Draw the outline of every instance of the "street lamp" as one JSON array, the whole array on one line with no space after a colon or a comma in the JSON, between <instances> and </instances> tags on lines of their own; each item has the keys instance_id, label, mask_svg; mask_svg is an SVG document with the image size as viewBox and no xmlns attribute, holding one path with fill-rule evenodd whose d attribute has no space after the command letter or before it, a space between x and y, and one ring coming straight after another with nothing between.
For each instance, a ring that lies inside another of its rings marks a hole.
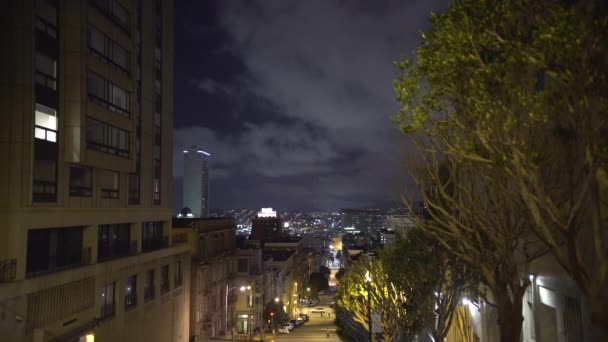
<instances>
[{"instance_id":1,"label":"street lamp","mask_svg":"<svg viewBox=\"0 0 608 342\"><path fill-rule=\"evenodd\" d=\"M248 286L241 286L240 289L243 293L246 290L250 291L249 292L249 303L250 313L249 318L250 316L249 335L249 340L252 340L253 324L253 309L252 288L249 284Z\"/></svg>"},{"instance_id":2,"label":"street lamp","mask_svg":"<svg viewBox=\"0 0 608 342\"><path fill-rule=\"evenodd\" d=\"M372 342L372 327L373 323L372 320L371 299L371 293L370 295L372 277L369 271L366 271L365 278L365 279L367 286L368 312L369 332L369 342Z\"/></svg>"},{"instance_id":3,"label":"street lamp","mask_svg":"<svg viewBox=\"0 0 608 342\"><path fill-rule=\"evenodd\" d=\"M231 288L230 289L228 284L226 284L225 299L225 328L224 330L225 334L228 334L228 298L229 292L238 288L242 293L245 289L249 289L252 287L248 286L239 286L241 287L236 286Z\"/></svg>"}]
</instances>

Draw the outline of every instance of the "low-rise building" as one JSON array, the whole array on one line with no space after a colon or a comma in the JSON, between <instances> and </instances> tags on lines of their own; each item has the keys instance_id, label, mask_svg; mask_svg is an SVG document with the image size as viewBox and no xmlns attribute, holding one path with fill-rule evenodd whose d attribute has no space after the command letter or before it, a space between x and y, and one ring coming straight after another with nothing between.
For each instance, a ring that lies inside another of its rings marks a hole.
<instances>
[{"instance_id":1,"label":"low-rise building","mask_svg":"<svg viewBox=\"0 0 608 342\"><path fill-rule=\"evenodd\" d=\"M191 257L190 277L191 281L190 292L190 338L194 341L227 336L233 328L236 322L235 307L236 297L229 295L230 289L235 286L235 259L236 251L235 247L236 225L232 218L193 218L181 217L173 219L173 228L172 233L174 241L188 244Z\"/></svg>"}]
</instances>

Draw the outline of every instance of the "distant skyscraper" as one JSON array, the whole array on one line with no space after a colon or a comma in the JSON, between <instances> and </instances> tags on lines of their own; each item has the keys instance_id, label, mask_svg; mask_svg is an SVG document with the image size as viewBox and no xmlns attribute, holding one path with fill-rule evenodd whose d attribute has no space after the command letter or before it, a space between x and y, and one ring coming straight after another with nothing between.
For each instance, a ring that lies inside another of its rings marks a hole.
<instances>
[{"instance_id":1,"label":"distant skyscraper","mask_svg":"<svg viewBox=\"0 0 608 342\"><path fill-rule=\"evenodd\" d=\"M184 167L183 190L183 206L190 209L193 217L209 217L209 177L208 162L210 159L210 154L200 149L196 146L191 146L189 150L184 150Z\"/></svg>"}]
</instances>

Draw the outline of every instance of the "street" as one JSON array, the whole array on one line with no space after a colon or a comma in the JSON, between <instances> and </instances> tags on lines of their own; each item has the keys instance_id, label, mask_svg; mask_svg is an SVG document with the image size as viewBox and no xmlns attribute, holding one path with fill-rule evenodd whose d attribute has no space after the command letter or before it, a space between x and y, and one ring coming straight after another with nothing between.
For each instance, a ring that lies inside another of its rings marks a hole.
<instances>
[{"instance_id":1,"label":"street","mask_svg":"<svg viewBox=\"0 0 608 342\"><path fill-rule=\"evenodd\" d=\"M275 338L266 338L266 341L276 342L285 341L295 342L304 341L312 342L319 341L340 341L335 332L334 318L333 310L326 305L322 305L325 309L325 313L322 318L319 313L310 313L312 308L307 308L308 309L310 320L303 325L295 329L289 334L280 334L273 337ZM328 328L329 330L329 338L325 335ZM327 312L331 312L331 317L327 317ZM306 308L302 312L306 312Z\"/></svg>"}]
</instances>

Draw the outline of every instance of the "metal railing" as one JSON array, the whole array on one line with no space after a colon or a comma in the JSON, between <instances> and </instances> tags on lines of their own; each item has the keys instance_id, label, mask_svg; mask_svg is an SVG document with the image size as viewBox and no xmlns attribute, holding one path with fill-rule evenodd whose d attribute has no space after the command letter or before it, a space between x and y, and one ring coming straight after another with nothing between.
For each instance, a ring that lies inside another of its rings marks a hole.
<instances>
[{"instance_id":1,"label":"metal railing","mask_svg":"<svg viewBox=\"0 0 608 342\"><path fill-rule=\"evenodd\" d=\"M164 236L161 238L152 239L146 240L142 240L142 251L144 252L156 250L169 247L169 238L168 236Z\"/></svg>"}]
</instances>

